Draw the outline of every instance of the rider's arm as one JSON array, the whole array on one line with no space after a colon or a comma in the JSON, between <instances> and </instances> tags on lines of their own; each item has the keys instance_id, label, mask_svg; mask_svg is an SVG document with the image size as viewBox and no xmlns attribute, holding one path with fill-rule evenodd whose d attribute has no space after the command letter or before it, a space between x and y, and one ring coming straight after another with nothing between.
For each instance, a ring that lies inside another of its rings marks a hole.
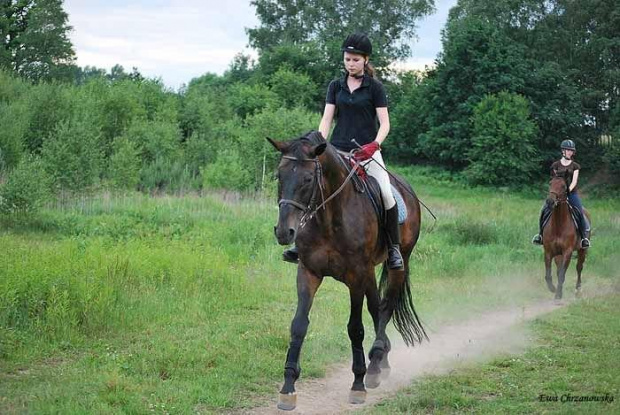
<instances>
[{"instance_id":1,"label":"rider's arm","mask_svg":"<svg viewBox=\"0 0 620 415\"><path fill-rule=\"evenodd\" d=\"M579 170L575 170L573 173L573 175L571 183L569 187L569 192L572 192L575 187L576 187L578 182Z\"/></svg>"},{"instance_id":2,"label":"rider's arm","mask_svg":"<svg viewBox=\"0 0 620 415\"><path fill-rule=\"evenodd\" d=\"M376 110L380 125L375 141L381 145L386 138L390 130L390 123L388 111L388 107L377 107Z\"/></svg>"},{"instance_id":3,"label":"rider's arm","mask_svg":"<svg viewBox=\"0 0 620 415\"><path fill-rule=\"evenodd\" d=\"M319 130L325 139L327 139L330 131L334 116L335 110L335 104L326 104L322 118L319 126Z\"/></svg>"}]
</instances>

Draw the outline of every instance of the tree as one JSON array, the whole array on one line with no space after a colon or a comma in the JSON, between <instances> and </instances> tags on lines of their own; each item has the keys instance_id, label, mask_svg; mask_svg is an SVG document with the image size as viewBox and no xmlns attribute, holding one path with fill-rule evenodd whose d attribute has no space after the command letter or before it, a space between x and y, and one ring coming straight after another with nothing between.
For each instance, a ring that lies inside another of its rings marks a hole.
<instances>
[{"instance_id":1,"label":"tree","mask_svg":"<svg viewBox=\"0 0 620 415\"><path fill-rule=\"evenodd\" d=\"M467 177L472 183L477 184L520 187L530 182L539 168L539 153L535 146L536 132L536 125L530 118L530 113L527 100L521 96L501 91L498 95L487 95L474 109L471 147L465 152L471 163L465 171Z\"/></svg>"},{"instance_id":2,"label":"tree","mask_svg":"<svg viewBox=\"0 0 620 415\"><path fill-rule=\"evenodd\" d=\"M504 91L522 93L526 80L531 74L532 63L528 60L524 46L514 42L506 35L490 20L473 16L449 21L444 32L443 41L444 50L438 59L438 66L423 83L428 94L426 98L429 103L426 114L429 130L419 137L420 150L430 159L454 168L463 168L469 163L465 154L471 143L471 128L470 119L473 113L473 109L486 95Z\"/></svg>"},{"instance_id":3,"label":"tree","mask_svg":"<svg viewBox=\"0 0 620 415\"><path fill-rule=\"evenodd\" d=\"M411 49L407 40L415 36L415 21L433 11L434 0L369 0L362 7L357 0L310 0L306 1L292 0L254 0L250 3L256 7L256 13L261 23L257 28L247 29L251 46L259 50L261 54L278 46L287 44L299 46L312 42L321 53L325 62L336 70L342 66L341 61L340 45L347 35L354 32L365 32L373 42L373 61L379 68L386 69L389 64L397 59L403 59L410 55Z\"/></svg>"},{"instance_id":4,"label":"tree","mask_svg":"<svg viewBox=\"0 0 620 415\"><path fill-rule=\"evenodd\" d=\"M9 69L26 78L36 81L54 79L71 79L75 74L73 62L75 54L68 35L72 28L68 24L68 15L63 9L61 0L5 0L0 3L0 67Z\"/></svg>"}]
</instances>

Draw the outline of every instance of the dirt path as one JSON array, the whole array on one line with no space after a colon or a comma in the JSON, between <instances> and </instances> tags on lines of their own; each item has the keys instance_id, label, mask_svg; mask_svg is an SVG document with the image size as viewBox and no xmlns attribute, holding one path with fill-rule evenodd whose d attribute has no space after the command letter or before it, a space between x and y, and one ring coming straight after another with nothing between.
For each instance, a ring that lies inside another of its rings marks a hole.
<instances>
[{"instance_id":1,"label":"dirt path","mask_svg":"<svg viewBox=\"0 0 620 415\"><path fill-rule=\"evenodd\" d=\"M385 380L377 389L368 389L366 404L360 405L352 405L348 403L348 394L353 378L350 368L350 363L333 368L324 379L314 380L301 380L296 384L297 394L297 408L292 411L280 411L276 409L277 393L269 406L242 411L248 414L326 414L345 413L371 405L393 394L400 389L410 384L413 379L425 374L438 374L446 372L464 362L486 359L500 352L518 352L527 345L529 337L522 327L515 326L521 322L526 321L554 310L566 303L556 304L552 300L520 307L489 312L466 321L436 328L430 327L427 331L431 340L413 348L407 348L399 344L394 346L389 358L392 368L389 379Z\"/></svg>"}]
</instances>

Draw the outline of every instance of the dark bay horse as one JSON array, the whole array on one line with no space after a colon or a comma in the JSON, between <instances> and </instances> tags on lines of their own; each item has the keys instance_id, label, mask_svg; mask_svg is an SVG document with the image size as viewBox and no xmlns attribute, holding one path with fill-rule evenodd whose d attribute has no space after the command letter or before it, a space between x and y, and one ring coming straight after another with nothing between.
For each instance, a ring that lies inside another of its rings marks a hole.
<instances>
[{"instance_id":1,"label":"dark bay horse","mask_svg":"<svg viewBox=\"0 0 620 415\"><path fill-rule=\"evenodd\" d=\"M354 379L349 396L350 403L364 403L366 396L365 386L371 388L379 386L382 370L384 377L389 371L388 355L391 346L385 328L391 319L407 345L412 345L427 337L414 308L410 289L408 260L419 237L421 216L420 205L411 188L401 180L393 181L405 200L409 214L401 227L401 246L405 267L403 271L386 270L387 246L378 218L367 195L356 192L345 163L334 147L325 141L320 133L312 132L300 138L284 142L268 141L282 154L277 173L278 178L279 216L274 232L279 243L284 246L295 242L298 248L300 261L297 270L297 309L291 324L291 338L284 369L284 384L280 392L278 408L292 411L296 405L295 383L301 372L299 361L301 349L309 324L308 316L315 295L324 277L330 276L343 283L349 288L351 307L347 329L351 343ZM376 337L369 353L369 365L367 370L363 348L364 330L362 319L364 297L373 320ZM375 264L384 263L379 288L375 276Z\"/></svg>"},{"instance_id":2,"label":"dark bay horse","mask_svg":"<svg viewBox=\"0 0 620 415\"><path fill-rule=\"evenodd\" d=\"M544 251L545 267L545 280L550 291L555 293L555 300L562 299L565 275L571 260L573 251L577 251L577 275L576 292L579 296L581 285L581 274L586 255L586 250L581 248L580 237L570 213L568 201L568 187L563 177L555 177L550 180L549 194L546 202L552 209L551 217L544 229L542 234ZM558 279L556 288L553 284L551 272L552 272L551 259L555 260ZM589 215L584 208L584 213L589 219Z\"/></svg>"}]
</instances>

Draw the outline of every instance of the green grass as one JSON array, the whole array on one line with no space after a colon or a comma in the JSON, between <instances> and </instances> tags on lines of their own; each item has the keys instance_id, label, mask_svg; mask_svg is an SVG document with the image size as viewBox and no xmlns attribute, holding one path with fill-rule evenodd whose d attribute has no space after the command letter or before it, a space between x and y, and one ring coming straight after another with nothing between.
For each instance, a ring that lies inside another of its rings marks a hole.
<instances>
[{"instance_id":1,"label":"green grass","mask_svg":"<svg viewBox=\"0 0 620 415\"><path fill-rule=\"evenodd\" d=\"M548 413L567 414L603 414L620 413L620 362L616 356L620 342L620 295L616 294L604 297L582 300L548 315L538 318L529 324L535 338L535 345L521 355L508 355L497 357L488 363L461 367L446 375L424 377L414 382L412 386L398 393L396 397L383 402L364 412L368 414L419 414L434 413L439 414L468 413L517 414ZM597 397L606 401L579 401L580 397Z\"/></svg>"},{"instance_id":2,"label":"green grass","mask_svg":"<svg viewBox=\"0 0 620 415\"><path fill-rule=\"evenodd\" d=\"M279 260L283 248L277 245L272 231L278 215L274 198L237 198L230 194L196 197L98 196L49 207L33 217L0 217L0 413L206 413L253 406L278 392L289 338L288 331L296 306L295 267ZM447 182L435 183L423 168L403 170L422 199L440 217L435 227L425 214L421 239L412 257L412 287L418 312L430 327L493 307L551 298L542 281L544 273L540 249L531 246L542 198L465 187ZM351 359L346 326L350 304L345 286L328 278L322 285L310 314L311 323L302 354L303 377L321 377L330 364ZM611 285L617 276L620 222L618 200L585 200L594 221L593 245L584 270L584 290L598 291ZM574 266L567 276L566 295L570 298L575 280ZM366 348L373 341L370 320L366 315Z\"/></svg>"}]
</instances>

